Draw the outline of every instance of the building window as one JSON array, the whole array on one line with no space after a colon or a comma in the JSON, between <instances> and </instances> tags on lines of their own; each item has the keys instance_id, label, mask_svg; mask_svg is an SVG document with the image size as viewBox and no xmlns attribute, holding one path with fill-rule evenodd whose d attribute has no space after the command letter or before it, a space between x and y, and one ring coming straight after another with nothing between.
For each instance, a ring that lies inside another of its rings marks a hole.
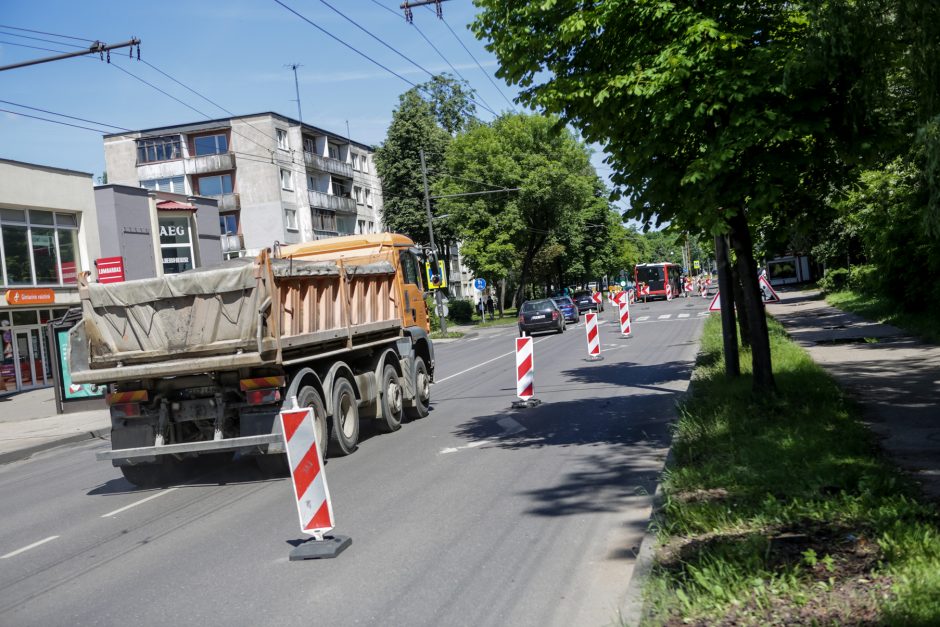
<instances>
[{"instance_id":1,"label":"building window","mask_svg":"<svg viewBox=\"0 0 940 627\"><path fill-rule=\"evenodd\" d=\"M296 209L284 208L285 224L286 230L293 231L298 231L297 213Z\"/></svg>"},{"instance_id":2,"label":"building window","mask_svg":"<svg viewBox=\"0 0 940 627\"><path fill-rule=\"evenodd\" d=\"M363 220L357 220L357 227L356 234L362 234L366 233L365 226L365 221Z\"/></svg>"},{"instance_id":3,"label":"building window","mask_svg":"<svg viewBox=\"0 0 940 627\"><path fill-rule=\"evenodd\" d=\"M359 166L359 155L353 152L352 157L352 168L357 171L360 169Z\"/></svg>"},{"instance_id":4,"label":"building window","mask_svg":"<svg viewBox=\"0 0 940 627\"><path fill-rule=\"evenodd\" d=\"M77 219L73 214L57 213L36 210L2 209L0 213L0 240L3 252L1 280L7 285L56 285L73 284L77 283L78 264Z\"/></svg>"},{"instance_id":5,"label":"building window","mask_svg":"<svg viewBox=\"0 0 940 627\"><path fill-rule=\"evenodd\" d=\"M231 214L220 214L219 218L220 222L220 233L223 235L233 235L238 233L238 213L233 213Z\"/></svg>"},{"instance_id":6,"label":"building window","mask_svg":"<svg viewBox=\"0 0 940 627\"><path fill-rule=\"evenodd\" d=\"M353 188L356 201L359 205L363 203L362 193L363 189L359 186L354 186Z\"/></svg>"},{"instance_id":7,"label":"building window","mask_svg":"<svg viewBox=\"0 0 940 627\"><path fill-rule=\"evenodd\" d=\"M303 149L305 153L315 154L316 152L315 144L315 140L312 138L304 136L303 139Z\"/></svg>"},{"instance_id":8,"label":"building window","mask_svg":"<svg viewBox=\"0 0 940 627\"><path fill-rule=\"evenodd\" d=\"M185 178L183 175L174 177L156 179L142 180L140 183L141 186L152 191L163 191L182 194L186 193L185 190Z\"/></svg>"},{"instance_id":9,"label":"building window","mask_svg":"<svg viewBox=\"0 0 940 627\"><path fill-rule=\"evenodd\" d=\"M228 153L227 137L223 133L218 135L198 136L194 138L194 148L196 156L210 155Z\"/></svg>"},{"instance_id":10,"label":"building window","mask_svg":"<svg viewBox=\"0 0 940 627\"><path fill-rule=\"evenodd\" d=\"M368 221L367 224L367 228L369 233L373 233L375 232L374 228L374 224L372 221Z\"/></svg>"},{"instance_id":11,"label":"building window","mask_svg":"<svg viewBox=\"0 0 940 627\"><path fill-rule=\"evenodd\" d=\"M143 163L172 160L182 158L180 135L167 136L143 139L137 140L138 159L138 163Z\"/></svg>"},{"instance_id":12,"label":"building window","mask_svg":"<svg viewBox=\"0 0 940 627\"><path fill-rule=\"evenodd\" d=\"M209 176L199 178L197 182L198 190L198 194L205 196L219 196L225 194L231 194L233 190L232 178L231 174L225 174L223 175Z\"/></svg>"},{"instance_id":13,"label":"building window","mask_svg":"<svg viewBox=\"0 0 940 627\"><path fill-rule=\"evenodd\" d=\"M282 189L290 191L294 190L293 189L292 184L292 180L290 171L286 169L280 169L280 176Z\"/></svg>"},{"instance_id":14,"label":"building window","mask_svg":"<svg viewBox=\"0 0 940 627\"><path fill-rule=\"evenodd\" d=\"M372 198L371 189L367 188L364 191L365 202L368 207L372 207L373 205Z\"/></svg>"},{"instance_id":15,"label":"building window","mask_svg":"<svg viewBox=\"0 0 940 627\"><path fill-rule=\"evenodd\" d=\"M350 197L350 192L346 182L336 178L332 178L332 193L337 196Z\"/></svg>"},{"instance_id":16,"label":"building window","mask_svg":"<svg viewBox=\"0 0 940 627\"><path fill-rule=\"evenodd\" d=\"M160 216L158 220L160 231L160 242L163 270L164 274L174 274L194 268L194 257L190 216Z\"/></svg>"},{"instance_id":17,"label":"building window","mask_svg":"<svg viewBox=\"0 0 940 627\"><path fill-rule=\"evenodd\" d=\"M329 143L328 146L328 156L333 159L339 159L339 147L337 144Z\"/></svg>"},{"instance_id":18,"label":"building window","mask_svg":"<svg viewBox=\"0 0 940 627\"><path fill-rule=\"evenodd\" d=\"M286 130L282 129L276 129L277 145L279 149L285 150L289 150L288 138Z\"/></svg>"},{"instance_id":19,"label":"building window","mask_svg":"<svg viewBox=\"0 0 940 627\"><path fill-rule=\"evenodd\" d=\"M311 212L312 224L312 228L316 231L337 232L335 215L333 212L316 209L312 209Z\"/></svg>"},{"instance_id":20,"label":"building window","mask_svg":"<svg viewBox=\"0 0 940 627\"><path fill-rule=\"evenodd\" d=\"M368 166L367 155L364 154L360 156L360 168L363 173L368 173Z\"/></svg>"}]
</instances>

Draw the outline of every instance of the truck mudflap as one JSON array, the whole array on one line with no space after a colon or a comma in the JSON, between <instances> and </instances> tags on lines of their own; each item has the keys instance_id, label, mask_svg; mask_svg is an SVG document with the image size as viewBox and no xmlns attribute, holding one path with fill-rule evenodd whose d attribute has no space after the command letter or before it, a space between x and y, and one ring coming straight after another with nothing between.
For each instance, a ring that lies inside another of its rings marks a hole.
<instances>
[{"instance_id":1,"label":"truck mudflap","mask_svg":"<svg viewBox=\"0 0 940 627\"><path fill-rule=\"evenodd\" d=\"M266 434L216 440L211 440L154 446L111 450L96 453L97 460L133 460L141 458L152 458L159 455L169 455L208 451L215 452L244 449L266 446L269 453L284 453L283 438L280 433Z\"/></svg>"}]
</instances>

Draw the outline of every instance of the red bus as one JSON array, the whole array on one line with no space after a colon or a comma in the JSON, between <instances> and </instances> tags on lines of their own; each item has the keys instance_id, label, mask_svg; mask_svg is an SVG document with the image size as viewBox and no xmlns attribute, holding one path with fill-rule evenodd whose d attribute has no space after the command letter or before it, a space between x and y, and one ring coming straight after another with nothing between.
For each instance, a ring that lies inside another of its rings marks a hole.
<instances>
[{"instance_id":1,"label":"red bus","mask_svg":"<svg viewBox=\"0 0 940 627\"><path fill-rule=\"evenodd\" d=\"M673 298L682 295L680 280L681 268L678 264L662 262L663 263L654 263L638 264L635 268L634 277L637 291L641 283L645 283L649 287L648 298L666 298L666 284L670 285Z\"/></svg>"}]
</instances>

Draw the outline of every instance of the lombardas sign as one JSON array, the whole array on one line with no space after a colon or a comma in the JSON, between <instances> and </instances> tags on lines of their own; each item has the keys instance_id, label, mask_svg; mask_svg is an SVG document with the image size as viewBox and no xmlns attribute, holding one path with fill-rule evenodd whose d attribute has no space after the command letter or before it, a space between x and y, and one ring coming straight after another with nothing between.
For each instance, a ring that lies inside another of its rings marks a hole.
<instances>
[{"instance_id":1,"label":"lombardas sign","mask_svg":"<svg viewBox=\"0 0 940 627\"><path fill-rule=\"evenodd\" d=\"M5 297L6 301L9 306L27 306L50 305L55 303L55 293L52 289L46 288L36 288L32 289L11 289L7 291Z\"/></svg>"}]
</instances>

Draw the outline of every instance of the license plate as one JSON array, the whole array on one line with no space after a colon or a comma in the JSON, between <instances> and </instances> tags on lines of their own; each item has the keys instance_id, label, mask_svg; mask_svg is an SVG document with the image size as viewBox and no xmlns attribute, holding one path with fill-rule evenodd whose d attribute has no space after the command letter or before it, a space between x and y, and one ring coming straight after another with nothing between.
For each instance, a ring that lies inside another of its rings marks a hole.
<instances>
[{"instance_id":1,"label":"license plate","mask_svg":"<svg viewBox=\"0 0 940 627\"><path fill-rule=\"evenodd\" d=\"M547 317L544 315L535 315L530 319L535 320L545 319Z\"/></svg>"}]
</instances>

